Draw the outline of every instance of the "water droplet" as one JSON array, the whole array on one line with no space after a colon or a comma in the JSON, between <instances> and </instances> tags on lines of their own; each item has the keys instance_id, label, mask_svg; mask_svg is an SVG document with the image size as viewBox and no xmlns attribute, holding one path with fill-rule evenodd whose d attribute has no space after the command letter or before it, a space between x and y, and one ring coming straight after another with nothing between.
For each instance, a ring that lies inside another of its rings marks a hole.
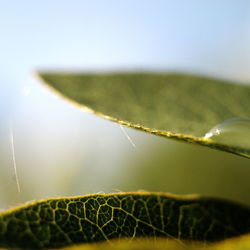
<instances>
[{"instance_id":1,"label":"water droplet","mask_svg":"<svg viewBox=\"0 0 250 250\"><path fill-rule=\"evenodd\" d=\"M218 124L210 130L205 134L204 139L211 140L215 142L216 143L218 143L234 148L237 153L245 156L250 157L250 119L246 118L239 118L235 117L237 118L231 118L222 122Z\"/></svg>"}]
</instances>

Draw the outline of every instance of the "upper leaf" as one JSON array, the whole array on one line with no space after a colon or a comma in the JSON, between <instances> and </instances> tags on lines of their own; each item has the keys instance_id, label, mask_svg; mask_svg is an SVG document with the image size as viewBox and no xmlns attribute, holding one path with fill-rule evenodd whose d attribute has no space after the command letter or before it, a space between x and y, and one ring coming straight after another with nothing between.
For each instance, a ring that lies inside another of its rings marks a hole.
<instances>
[{"instance_id":1,"label":"upper leaf","mask_svg":"<svg viewBox=\"0 0 250 250\"><path fill-rule=\"evenodd\" d=\"M250 149L246 145L234 144L229 144L208 139L204 139L204 135L213 127L217 124L227 119L234 117L241 117L245 118L250 117L250 87L246 86L236 85L224 81L190 75L172 74L152 74L146 73L114 74L74 74L52 73L40 73L40 76L46 83L65 97L89 111L108 119L132 127L163 136L187 141L204 145L248 157L250 157Z\"/></svg>"},{"instance_id":2,"label":"upper leaf","mask_svg":"<svg viewBox=\"0 0 250 250\"><path fill-rule=\"evenodd\" d=\"M107 195L101 194L89 195L78 197L73 197L52 199L36 202L7 211L0 214L0 247L19 247L32 249L39 248L45 248L60 247L80 243L86 243L111 240L116 238L161 237L172 239L178 242L185 240L202 241L203 243L216 241L235 236L250 233L250 208L244 206L226 201L221 200L186 196L186 197L177 196L155 193L120 193Z\"/></svg>"}]
</instances>

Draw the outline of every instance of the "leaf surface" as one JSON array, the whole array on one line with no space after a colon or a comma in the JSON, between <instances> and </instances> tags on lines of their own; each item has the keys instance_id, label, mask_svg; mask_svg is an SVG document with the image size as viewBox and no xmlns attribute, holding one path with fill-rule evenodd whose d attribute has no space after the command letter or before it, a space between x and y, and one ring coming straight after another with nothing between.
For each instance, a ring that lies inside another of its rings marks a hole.
<instances>
[{"instance_id":1,"label":"leaf surface","mask_svg":"<svg viewBox=\"0 0 250 250\"><path fill-rule=\"evenodd\" d=\"M168 195L161 193L119 193L115 194L99 194L68 198L50 199L33 203L0 213L0 247L25 248L31 248L31 249L63 247L68 245L104 241L110 242L111 239L147 237L172 239L181 244L181 240L188 240L206 242L212 242L244 234L250 233L250 208L230 202L216 199L203 198L191 196L178 196Z\"/></svg>"},{"instance_id":2,"label":"leaf surface","mask_svg":"<svg viewBox=\"0 0 250 250\"><path fill-rule=\"evenodd\" d=\"M55 73L40 73L39 75L44 81L49 86L65 97L85 110L89 111L102 117L134 128L165 137L196 143L250 158L250 145L242 145L238 142L234 146L234 143L229 144L222 142L217 142L213 140L203 139L204 136L211 128L225 120L235 117L245 118L250 117L250 87L204 77L190 75L172 74L135 73L111 74L77 74Z\"/></svg>"}]
</instances>

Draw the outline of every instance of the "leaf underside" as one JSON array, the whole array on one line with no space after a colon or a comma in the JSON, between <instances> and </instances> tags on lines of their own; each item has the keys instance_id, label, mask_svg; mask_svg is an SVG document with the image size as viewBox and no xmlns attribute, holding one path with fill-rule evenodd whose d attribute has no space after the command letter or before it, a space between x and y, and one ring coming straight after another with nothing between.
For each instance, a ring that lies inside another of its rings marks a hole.
<instances>
[{"instance_id":1,"label":"leaf underside","mask_svg":"<svg viewBox=\"0 0 250 250\"><path fill-rule=\"evenodd\" d=\"M113 239L127 238L136 239L142 237L165 238L173 240L181 244L182 240L196 241L205 243L217 241L232 237L250 233L250 208L230 202L211 198L202 198L191 196L178 196L168 195L161 193L119 193L115 194L99 194L68 198L50 199L33 203L0 213L0 247L16 247L36 249L43 248L55 248L75 244L105 241L109 242Z\"/></svg>"},{"instance_id":2,"label":"leaf underside","mask_svg":"<svg viewBox=\"0 0 250 250\"><path fill-rule=\"evenodd\" d=\"M64 97L86 110L107 119L138 129L161 136L189 142L207 146L240 155L246 157L250 157L250 148L243 147L214 142L203 138L206 132L219 123L227 119L234 117L240 117L245 118L250 117L250 87L204 77L180 74L127 73L105 74L78 74L56 73L39 73L39 75L45 83Z\"/></svg>"}]
</instances>

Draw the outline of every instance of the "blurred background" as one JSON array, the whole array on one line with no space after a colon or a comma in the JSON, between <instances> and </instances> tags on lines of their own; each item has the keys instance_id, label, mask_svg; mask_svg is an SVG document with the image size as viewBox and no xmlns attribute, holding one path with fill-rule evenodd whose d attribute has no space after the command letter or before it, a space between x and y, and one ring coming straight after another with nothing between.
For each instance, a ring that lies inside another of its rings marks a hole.
<instances>
[{"instance_id":1,"label":"blurred background","mask_svg":"<svg viewBox=\"0 0 250 250\"><path fill-rule=\"evenodd\" d=\"M226 79L245 84L250 83L250 0L188 0L169 1L165 0L95 0L87 1L81 0L27 1L1 1L0 16L0 210L26 201L51 197L86 194L96 192L133 191L141 190L170 192L179 194L194 193L231 199L250 204L249 190L250 160L214 150L173 141L143 133L129 128L124 128L136 145L136 149L131 145L118 125L82 111L56 96L44 87L35 76L36 70L45 69L88 71L141 70L176 71L201 74ZM18 176L20 184L20 193L17 189L12 157L10 139L11 129L13 133Z\"/></svg>"}]
</instances>

